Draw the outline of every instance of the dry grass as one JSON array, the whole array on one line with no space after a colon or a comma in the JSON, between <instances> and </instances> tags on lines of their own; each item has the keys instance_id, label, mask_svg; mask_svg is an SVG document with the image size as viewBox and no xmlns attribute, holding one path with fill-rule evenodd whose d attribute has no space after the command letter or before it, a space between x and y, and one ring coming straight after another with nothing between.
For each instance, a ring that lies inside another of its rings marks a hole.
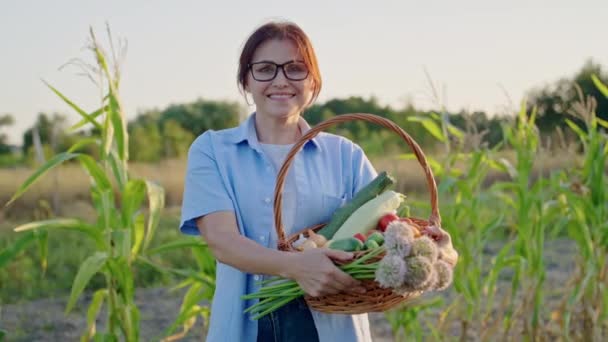
<instances>
[{"instance_id":1,"label":"dry grass","mask_svg":"<svg viewBox=\"0 0 608 342\"><path fill-rule=\"evenodd\" d=\"M60 203L61 214L73 216L88 216L87 211L90 196L88 178L79 165L71 164L60 167L47 176L10 207L0 212L0 223L3 219L29 219L44 207L44 202L51 203L53 194ZM183 181L186 164L186 160L166 160L156 164L136 163L132 164L130 169L133 176L139 176L157 182L165 188L167 207L180 206L183 189ZM398 179L397 190L407 194L426 194L428 191L422 171L417 161L385 157L371 159L377 170L387 170ZM34 170L26 168L0 169L0 203L6 203L19 186ZM571 152L542 154L537 161L539 166L537 172L545 173L550 170L560 169L566 166L572 166L573 161L581 159ZM492 172L488 177L490 182L508 177L497 172ZM513 153L503 152L502 156L508 160L513 160Z\"/></svg>"}]
</instances>

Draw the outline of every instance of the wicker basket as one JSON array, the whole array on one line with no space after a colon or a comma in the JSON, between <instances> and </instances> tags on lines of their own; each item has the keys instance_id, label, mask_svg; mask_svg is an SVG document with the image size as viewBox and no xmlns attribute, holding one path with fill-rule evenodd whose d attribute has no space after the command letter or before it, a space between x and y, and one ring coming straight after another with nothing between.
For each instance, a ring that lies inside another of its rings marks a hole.
<instances>
[{"instance_id":1,"label":"wicker basket","mask_svg":"<svg viewBox=\"0 0 608 342\"><path fill-rule=\"evenodd\" d=\"M327 128L333 125L354 120L362 120L374 123L390 129L401 137L412 149L425 174L428 188L430 192L431 212L429 219L408 218L421 229L429 227L441 227L441 221L438 206L438 197L436 183L425 156L418 144L402 129L392 121L376 115L363 113L354 113L335 116L318 124L305 134L293 147L289 152L278 174L274 197L274 217L278 240L278 249L285 251L296 251L292 245L297 239L300 234L307 235L308 230L318 231L326 224L306 228L289 237L285 236L281 215L282 209L282 192L287 173L297 153L305 143ZM402 295L395 294L391 289L381 288L378 283L373 280L364 280L362 285L367 289L365 294L342 293L318 297L304 296L310 308L318 311L330 313L353 314L385 311L399 304L420 296L422 292L418 291L409 292ZM355 252L355 259L360 257L367 252ZM380 255L375 260L381 259L385 255Z\"/></svg>"}]
</instances>

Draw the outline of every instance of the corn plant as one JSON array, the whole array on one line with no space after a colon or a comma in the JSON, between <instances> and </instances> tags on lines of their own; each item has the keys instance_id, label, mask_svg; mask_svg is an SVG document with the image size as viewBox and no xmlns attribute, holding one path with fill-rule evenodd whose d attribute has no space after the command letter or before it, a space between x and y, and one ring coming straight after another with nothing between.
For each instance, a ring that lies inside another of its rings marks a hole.
<instances>
[{"instance_id":1,"label":"corn plant","mask_svg":"<svg viewBox=\"0 0 608 342\"><path fill-rule=\"evenodd\" d=\"M591 97L585 98L578 87L579 100L569 112L583 122L584 128L568 118L566 123L578 136L583 147L585 156L582 169L576 170L574 176L561 184L564 197L564 211L569 219L568 234L576 243L581 256L577 261L577 270L573 276L569 294L562 305L561 314L562 332L564 336L577 338L589 341L599 341L608 333L608 267L606 258L608 254L608 208L606 200L606 194L608 190L608 182L606 178L606 159L608 155L608 139L605 131L608 127L608 122L598 117L595 112L596 104L595 99ZM608 88L594 75L593 80L604 96L608 97ZM577 326L571 326L573 317L578 317Z\"/></svg>"},{"instance_id":2,"label":"corn plant","mask_svg":"<svg viewBox=\"0 0 608 342\"><path fill-rule=\"evenodd\" d=\"M78 161L90 178L91 198L97 213L96 221L92 223L73 218L56 218L31 222L15 228L17 232L41 230L66 229L76 231L93 240L97 250L82 263L74 279L66 309L67 313L77 305L77 300L93 276L100 272L105 280L105 287L95 292L87 312L87 328L82 338L86 341L94 338L110 341L117 341L120 335L127 341L139 341L139 329L140 313L134 301L134 265L139 255L149 247L158 224L159 216L164 205L164 193L162 188L154 183L143 179L131 178L128 171L128 137L125 113L118 94L120 77L116 56L110 61L98 42L91 28L91 50L95 56L96 66L89 66L96 74L103 94L100 108L89 114L48 83L50 89L81 116L82 120L72 128L79 128L87 124L92 125L99 135L79 141L67 151L56 155L33 173L18 189L7 205L11 204L53 168L70 160ZM96 332L95 322L103 304L107 304L107 333L101 334ZM86 145L96 145L99 151L98 161L89 155L77 151ZM146 198L148 203L147 214L142 210Z\"/></svg>"}]
</instances>

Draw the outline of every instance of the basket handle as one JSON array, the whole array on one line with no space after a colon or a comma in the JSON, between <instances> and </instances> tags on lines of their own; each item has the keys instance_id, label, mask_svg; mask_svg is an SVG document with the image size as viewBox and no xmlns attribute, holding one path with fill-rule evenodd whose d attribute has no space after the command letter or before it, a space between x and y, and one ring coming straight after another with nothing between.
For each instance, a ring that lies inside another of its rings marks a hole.
<instances>
[{"instance_id":1,"label":"basket handle","mask_svg":"<svg viewBox=\"0 0 608 342\"><path fill-rule=\"evenodd\" d=\"M398 134L411 148L424 171L430 193L431 211L429 221L430 225L440 227L441 223L441 219L438 207L438 195L436 183L431 169L424 154L418 144L414 141L412 137L396 124L390 120L377 115L364 113L347 114L337 115L318 124L312 128L298 140L289 152L278 174L275 188L274 199L274 213L275 227L277 234L279 250L291 250L292 248L286 238L282 222L282 193L287 173L296 155L305 143L317 135L325 129L336 124L350 121L359 120L367 121L387 128Z\"/></svg>"}]
</instances>

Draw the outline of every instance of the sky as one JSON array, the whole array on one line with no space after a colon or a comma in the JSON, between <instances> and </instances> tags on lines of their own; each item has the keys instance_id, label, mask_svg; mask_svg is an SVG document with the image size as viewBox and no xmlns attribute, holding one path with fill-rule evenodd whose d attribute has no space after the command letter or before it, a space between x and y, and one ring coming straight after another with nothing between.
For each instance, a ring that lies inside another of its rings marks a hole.
<instances>
[{"instance_id":1,"label":"sky","mask_svg":"<svg viewBox=\"0 0 608 342\"><path fill-rule=\"evenodd\" d=\"M236 85L237 62L241 47L248 36L257 26L274 19L291 20L303 28L315 47L323 79L323 88L318 101L351 96L376 97L380 103L400 108L409 103L421 108L430 108L441 102L450 110L484 110L490 114L503 113L507 107L517 105L531 89L540 88L577 72L589 58L608 68L608 0L472 1L403 0L397 1L330 1L326 0L290 1L204 1L116 0L67 1L0 0L0 114L11 113L17 120L8 133L11 144L20 144L23 131L32 126L38 113L64 112L72 123L79 118L45 86L42 79L50 83L87 110L93 110L99 106L99 90L73 66L59 68L75 57L93 63L92 54L86 48L90 26L94 29L100 41L107 43L105 24L109 23L114 37L128 41L126 56L122 64L121 96L129 120L143 111L198 99L238 101L248 108ZM433 96L427 73L439 91L439 99Z\"/></svg>"}]
</instances>

